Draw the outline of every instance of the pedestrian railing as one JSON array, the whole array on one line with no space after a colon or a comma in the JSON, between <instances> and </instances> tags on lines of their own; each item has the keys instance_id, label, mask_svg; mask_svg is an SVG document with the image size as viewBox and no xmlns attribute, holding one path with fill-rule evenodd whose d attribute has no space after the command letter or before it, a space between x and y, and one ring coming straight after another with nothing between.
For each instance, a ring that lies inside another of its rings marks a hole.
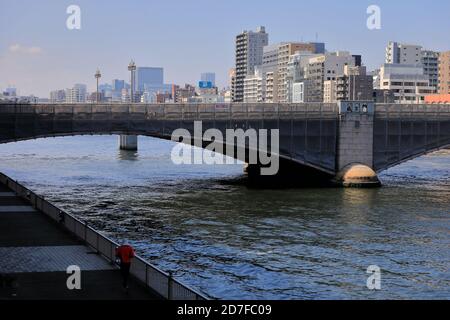
<instances>
[{"instance_id":1,"label":"pedestrian railing","mask_svg":"<svg viewBox=\"0 0 450 320\"><path fill-rule=\"evenodd\" d=\"M61 210L40 196L30 190L2 173L0 173L0 182L8 187L18 196L26 200L38 210L42 212L63 226L78 238L82 240L90 247L112 264L116 264L115 249L120 245L101 234L86 223L80 220L72 215ZM210 298L173 278L171 273L168 273L151 264L137 255L133 260L130 272L130 274L146 286L153 292L165 299L172 300L208 300Z\"/></svg>"}]
</instances>

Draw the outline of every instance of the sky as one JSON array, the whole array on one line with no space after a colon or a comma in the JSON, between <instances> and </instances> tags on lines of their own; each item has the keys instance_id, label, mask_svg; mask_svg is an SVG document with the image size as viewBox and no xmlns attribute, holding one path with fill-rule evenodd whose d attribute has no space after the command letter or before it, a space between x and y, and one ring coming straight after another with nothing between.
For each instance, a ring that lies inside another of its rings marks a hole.
<instances>
[{"instance_id":1,"label":"sky","mask_svg":"<svg viewBox=\"0 0 450 320\"><path fill-rule=\"evenodd\" d=\"M229 69L234 66L235 36L244 30L252 30L261 25L266 27L270 44L285 41L316 41L325 42L328 51L344 50L363 55L363 63L371 70L380 66L384 61L385 48L388 41L395 41L421 45L425 48L440 51L450 50L450 0L419 1L415 0L323 0L319 1L285 0L193 0L130 0L124 1L100 0L0 0L0 91L11 85L16 87L21 95L33 94L42 97L48 97L51 90L69 88L75 83L86 83L89 90L94 90L95 84L94 74L98 66L103 74L102 82L109 82L113 79L129 79L127 65L132 58L138 66L163 67L165 72L165 83L197 83L202 72L215 72L218 87L227 86ZM81 30L69 30L66 26L66 21L69 16L66 12L68 5L78 5L81 10ZM381 30L368 30L366 23L369 16L366 11L369 5L378 5L381 10Z\"/></svg>"}]
</instances>

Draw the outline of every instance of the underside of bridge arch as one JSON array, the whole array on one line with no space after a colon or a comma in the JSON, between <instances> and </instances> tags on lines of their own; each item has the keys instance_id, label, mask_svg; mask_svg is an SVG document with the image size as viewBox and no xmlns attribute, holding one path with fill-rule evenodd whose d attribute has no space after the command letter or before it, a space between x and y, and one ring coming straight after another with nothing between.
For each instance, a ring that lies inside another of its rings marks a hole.
<instances>
[{"instance_id":1,"label":"underside of bridge arch","mask_svg":"<svg viewBox=\"0 0 450 320\"><path fill-rule=\"evenodd\" d=\"M380 173L389 169L396 166L400 165L404 163L418 158L438 151L440 150L449 149L450 151L450 142L449 144L443 145L439 147L435 147L430 149L421 151L399 159L398 158L394 161L390 163L384 164L383 166L379 166L376 171Z\"/></svg>"},{"instance_id":2,"label":"underside of bridge arch","mask_svg":"<svg viewBox=\"0 0 450 320\"><path fill-rule=\"evenodd\" d=\"M269 167L271 164L267 165L263 165L258 162L257 164L249 164L249 156L250 150L247 148L240 148L237 146L233 146L234 158L246 163L243 169L247 176L248 185L255 187L268 188L298 187L321 186L331 186L334 173L314 166L313 164L303 163L301 161L283 156L279 156L278 165L278 172L274 175L261 175L261 169ZM0 137L0 144L44 138L95 135L138 135L166 140L172 141L171 136L167 134L151 133L142 134L142 132L120 131L119 130L112 132L104 131L91 132L79 132L51 133L31 134L11 135ZM209 146L212 142L203 140L200 147L205 148ZM224 154L228 147L224 142L222 149ZM245 158L236 157L242 150ZM195 141L193 139L189 145L194 145Z\"/></svg>"},{"instance_id":3,"label":"underside of bridge arch","mask_svg":"<svg viewBox=\"0 0 450 320\"><path fill-rule=\"evenodd\" d=\"M373 163L373 169L377 172L381 172L390 168L419 157L442 149L450 147L450 120L448 116L440 115L440 116L425 120L416 118L386 118L379 117L375 119L374 124Z\"/></svg>"},{"instance_id":4,"label":"underside of bridge arch","mask_svg":"<svg viewBox=\"0 0 450 320\"><path fill-rule=\"evenodd\" d=\"M291 159L280 158L278 174L274 175L261 175L261 169L262 165L258 164L246 164L245 168L248 178L248 184L253 187L260 188L280 188L303 187L315 187L332 186L336 185L333 181L334 175L323 171L313 167L290 160Z\"/></svg>"}]
</instances>

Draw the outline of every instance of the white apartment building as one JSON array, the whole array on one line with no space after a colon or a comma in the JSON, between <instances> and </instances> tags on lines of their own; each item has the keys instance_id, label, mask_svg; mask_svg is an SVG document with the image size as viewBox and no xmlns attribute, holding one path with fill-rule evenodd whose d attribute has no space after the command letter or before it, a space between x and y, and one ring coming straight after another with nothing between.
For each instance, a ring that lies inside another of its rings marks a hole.
<instances>
[{"instance_id":1,"label":"white apartment building","mask_svg":"<svg viewBox=\"0 0 450 320\"><path fill-rule=\"evenodd\" d=\"M264 90L263 85L263 81L261 69L259 67L255 67L255 72L253 75L249 75L245 78L244 83L244 103L251 103L264 102L263 98L264 96L263 92Z\"/></svg>"},{"instance_id":2,"label":"white apartment building","mask_svg":"<svg viewBox=\"0 0 450 320\"><path fill-rule=\"evenodd\" d=\"M418 45L403 44L396 42L389 42L386 48L386 54L385 63L390 64L399 64L416 65L421 64L422 56L422 47Z\"/></svg>"},{"instance_id":3,"label":"white apartment building","mask_svg":"<svg viewBox=\"0 0 450 320\"><path fill-rule=\"evenodd\" d=\"M435 92L439 91L438 90L439 84L439 52L437 52L429 50L423 50L422 53L422 60L421 62L424 70L424 74L428 76L430 86L436 87L435 88Z\"/></svg>"},{"instance_id":4,"label":"white apartment building","mask_svg":"<svg viewBox=\"0 0 450 320\"><path fill-rule=\"evenodd\" d=\"M153 92L144 91L140 98L140 102L143 103L156 103L156 94ZM126 102L127 98L125 95L125 100Z\"/></svg>"},{"instance_id":5,"label":"white apartment building","mask_svg":"<svg viewBox=\"0 0 450 320\"><path fill-rule=\"evenodd\" d=\"M309 80L305 78L305 80L299 82L293 83L292 90L292 103L303 103L307 102L308 91L311 85Z\"/></svg>"},{"instance_id":6,"label":"white apartment building","mask_svg":"<svg viewBox=\"0 0 450 320\"><path fill-rule=\"evenodd\" d=\"M66 89L66 102L69 103L82 103L86 102L87 89L86 85L82 84L76 84L71 88Z\"/></svg>"},{"instance_id":7,"label":"white apartment building","mask_svg":"<svg viewBox=\"0 0 450 320\"><path fill-rule=\"evenodd\" d=\"M379 79L379 89L386 90L393 90L395 99L394 97L396 103L419 103L423 102L425 96L434 93L435 88L429 85L429 81L428 76L424 74L423 66L419 65L391 64L385 64L380 68Z\"/></svg>"},{"instance_id":8,"label":"white apartment building","mask_svg":"<svg viewBox=\"0 0 450 320\"><path fill-rule=\"evenodd\" d=\"M283 103L289 102L289 94L287 78L288 74L288 66L291 56L298 52L307 52L311 54L318 53L325 53L321 51L326 46L322 43L312 43L292 42L288 42L279 44L278 49L278 61L277 65L278 77L278 102Z\"/></svg>"},{"instance_id":9,"label":"white apartment building","mask_svg":"<svg viewBox=\"0 0 450 320\"><path fill-rule=\"evenodd\" d=\"M310 83L310 88L308 91L308 95L304 98L309 102L323 102L324 94L324 81L335 81L340 76L344 75L344 67L347 66L353 67L356 63L356 57L345 51L332 52L309 58L309 62L306 68L306 76Z\"/></svg>"},{"instance_id":10,"label":"white apartment building","mask_svg":"<svg viewBox=\"0 0 450 320\"><path fill-rule=\"evenodd\" d=\"M243 102L244 96L244 81L247 75L252 75L255 71L255 66L261 65L263 61L263 48L268 45L268 35L265 31L265 27L259 27L256 32L250 31L244 31L236 37L236 51L235 84L233 88L233 98L235 102Z\"/></svg>"},{"instance_id":11,"label":"white apartment building","mask_svg":"<svg viewBox=\"0 0 450 320\"><path fill-rule=\"evenodd\" d=\"M264 73L271 72L277 73L275 78L277 82L273 85L277 86L276 92L277 90L276 96L273 97L274 102L286 103L290 101L292 97L289 79L289 64L291 60L291 56L301 51L305 55L312 55L316 53L323 53L326 44L320 43L287 42L282 42L268 46L263 49L263 79L265 79Z\"/></svg>"},{"instance_id":12,"label":"white apartment building","mask_svg":"<svg viewBox=\"0 0 450 320\"><path fill-rule=\"evenodd\" d=\"M431 50L425 50L419 45L404 44L390 41L386 49L386 56L385 63L392 64L401 64L422 66L424 70L424 74L428 76L429 81L429 85L435 87L435 92L437 92L439 83L439 53Z\"/></svg>"},{"instance_id":13,"label":"white apartment building","mask_svg":"<svg viewBox=\"0 0 450 320\"><path fill-rule=\"evenodd\" d=\"M287 103L293 102L293 87L294 83L300 82L305 80L306 76L306 68L309 62L309 58L318 56L318 54L314 54L310 52L304 51L299 51L289 57L289 61L287 67L287 73L285 79L287 94Z\"/></svg>"},{"instance_id":14,"label":"white apartment building","mask_svg":"<svg viewBox=\"0 0 450 320\"><path fill-rule=\"evenodd\" d=\"M278 80L278 76L276 71L265 72L264 84L265 94L264 101L269 103L273 103L277 102L278 98L278 84L277 86Z\"/></svg>"},{"instance_id":15,"label":"white apartment building","mask_svg":"<svg viewBox=\"0 0 450 320\"><path fill-rule=\"evenodd\" d=\"M333 103L337 101L336 93L337 89L337 81L335 80L327 80L325 81L324 82L324 95L323 102L326 103Z\"/></svg>"},{"instance_id":16,"label":"white apartment building","mask_svg":"<svg viewBox=\"0 0 450 320\"><path fill-rule=\"evenodd\" d=\"M278 75L277 71L278 59L278 50L279 44L274 44L263 47L263 61L261 69L261 73L262 77L264 90L263 95L263 101L273 103L278 102Z\"/></svg>"},{"instance_id":17,"label":"white apartment building","mask_svg":"<svg viewBox=\"0 0 450 320\"><path fill-rule=\"evenodd\" d=\"M66 91L64 90L56 90L50 92L50 102L54 103L58 103L65 102L66 100Z\"/></svg>"}]
</instances>

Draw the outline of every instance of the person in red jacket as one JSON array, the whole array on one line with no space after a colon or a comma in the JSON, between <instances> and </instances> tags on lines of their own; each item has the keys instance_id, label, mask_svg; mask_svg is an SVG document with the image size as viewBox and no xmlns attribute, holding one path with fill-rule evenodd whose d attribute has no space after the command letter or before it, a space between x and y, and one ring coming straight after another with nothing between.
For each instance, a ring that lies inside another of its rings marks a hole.
<instances>
[{"instance_id":1,"label":"person in red jacket","mask_svg":"<svg viewBox=\"0 0 450 320\"><path fill-rule=\"evenodd\" d=\"M130 271L132 257L133 259L135 255L134 250L130 245L122 245L117 248L116 249L116 256L120 261L120 268L123 279L123 287L128 290L128 279Z\"/></svg>"}]
</instances>

